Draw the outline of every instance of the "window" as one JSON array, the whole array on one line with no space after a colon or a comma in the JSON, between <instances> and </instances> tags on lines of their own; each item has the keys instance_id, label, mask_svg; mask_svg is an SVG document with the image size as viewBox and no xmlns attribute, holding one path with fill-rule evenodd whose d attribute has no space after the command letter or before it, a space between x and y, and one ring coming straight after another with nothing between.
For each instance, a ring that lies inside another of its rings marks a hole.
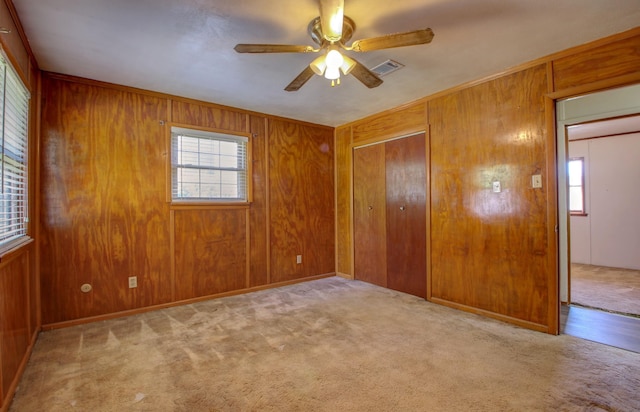
<instances>
[{"instance_id":1,"label":"window","mask_svg":"<svg viewBox=\"0 0 640 412\"><path fill-rule=\"evenodd\" d=\"M0 176L0 249L4 249L27 234L28 213L27 160L29 93L18 76L4 56L0 54Z\"/></svg>"},{"instance_id":2,"label":"window","mask_svg":"<svg viewBox=\"0 0 640 412\"><path fill-rule=\"evenodd\" d=\"M230 135L206 131L172 127L171 131L172 173L172 201L207 201L248 202L247 178L248 152L248 138L244 136Z\"/></svg>"},{"instance_id":3,"label":"window","mask_svg":"<svg viewBox=\"0 0 640 412\"><path fill-rule=\"evenodd\" d=\"M579 215L585 215L585 205L584 174L584 158L581 157L577 158L573 158L569 159L568 166L569 188L569 208L570 214Z\"/></svg>"}]
</instances>

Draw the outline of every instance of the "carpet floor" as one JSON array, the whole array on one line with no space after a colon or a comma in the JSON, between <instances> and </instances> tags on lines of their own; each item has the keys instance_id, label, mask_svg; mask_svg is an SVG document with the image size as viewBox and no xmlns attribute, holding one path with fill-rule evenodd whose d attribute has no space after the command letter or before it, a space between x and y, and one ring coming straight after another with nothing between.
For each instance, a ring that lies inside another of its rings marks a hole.
<instances>
[{"instance_id":1,"label":"carpet floor","mask_svg":"<svg viewBox=\"0 0 640 412\"><path fill-rule=\"evenodd\" d=\"M571 303L583 306L624 314L640 315L640 270L623 269L573 263L571 263Z\"/></svg>"},{"instance_id":2,"label":"carpet floor","mask_svg":"<svg viewBox=\"0 0 640 412\"><path fill-rule=\"evenodd\" d=\"M9 410L16 411L450 411L628 411L640 410L640 354L564 335L551 336L430 303L419 298L360 282L334 277L294 285L155 311L134 316L49 331L41 333Z\"/></svg>"}]
</instances>

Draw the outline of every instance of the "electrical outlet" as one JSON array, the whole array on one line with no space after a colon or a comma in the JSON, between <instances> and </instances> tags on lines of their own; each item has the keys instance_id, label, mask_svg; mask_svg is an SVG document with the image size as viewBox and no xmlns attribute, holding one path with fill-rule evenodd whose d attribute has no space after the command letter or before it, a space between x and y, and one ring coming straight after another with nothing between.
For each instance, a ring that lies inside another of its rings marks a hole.
<instances>
[{"instance_id":1,"label":"electrical outlet","mask_svg":"<svg viewBox=\"0 0 640 412\"><path fill-rule=\"evenodd\" d=\"M136 288L137 286L137 276L132 276L128 278L129 289L130 288Z\"/></svg>"},{"instance_id":2,"label":"electrical outlet","mask_svg":"<svg viewBox=\"0 0 640 412\"><path fill-rule=\"evenodd\" d=\"M301 264L302 262L302 255L297 255L296 258L296 262L297 264Z\"/></svg>"}]
</instances>

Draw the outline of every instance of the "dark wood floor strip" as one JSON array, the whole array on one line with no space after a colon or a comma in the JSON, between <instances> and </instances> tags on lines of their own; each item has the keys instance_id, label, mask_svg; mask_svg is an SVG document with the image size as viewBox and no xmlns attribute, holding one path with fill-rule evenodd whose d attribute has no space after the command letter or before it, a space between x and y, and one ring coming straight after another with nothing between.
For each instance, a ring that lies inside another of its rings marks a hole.
<instances>
[{"instance_id":1,"label":"dark wood floor strip","mask_svg":"<svg viewBox=\"0 0 640 412\"><path fill-rule=\"evenodd\" d=\"M640 353L640 318L624 316L607 312L580 307L563 305L561 312L561 332L573 336Z\"/></svg>"}]
</instances>

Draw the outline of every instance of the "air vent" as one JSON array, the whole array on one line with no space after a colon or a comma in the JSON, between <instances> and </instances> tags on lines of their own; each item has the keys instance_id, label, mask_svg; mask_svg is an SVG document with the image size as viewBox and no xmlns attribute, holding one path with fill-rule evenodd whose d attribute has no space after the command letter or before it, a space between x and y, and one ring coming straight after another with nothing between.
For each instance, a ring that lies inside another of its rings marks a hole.
<instances>
[{"instance_id":1,"label":"air vent","mask_svg":"<svg viewBox=\"0 0 640 412\"><path fill-rule=\"evenodd\" d=\"M378 75L380 77L384 76L400 69L404 67L404 65L396 61L392 60L388 60L371 69L371 71Z\"/></svg>"}]
</instances>

